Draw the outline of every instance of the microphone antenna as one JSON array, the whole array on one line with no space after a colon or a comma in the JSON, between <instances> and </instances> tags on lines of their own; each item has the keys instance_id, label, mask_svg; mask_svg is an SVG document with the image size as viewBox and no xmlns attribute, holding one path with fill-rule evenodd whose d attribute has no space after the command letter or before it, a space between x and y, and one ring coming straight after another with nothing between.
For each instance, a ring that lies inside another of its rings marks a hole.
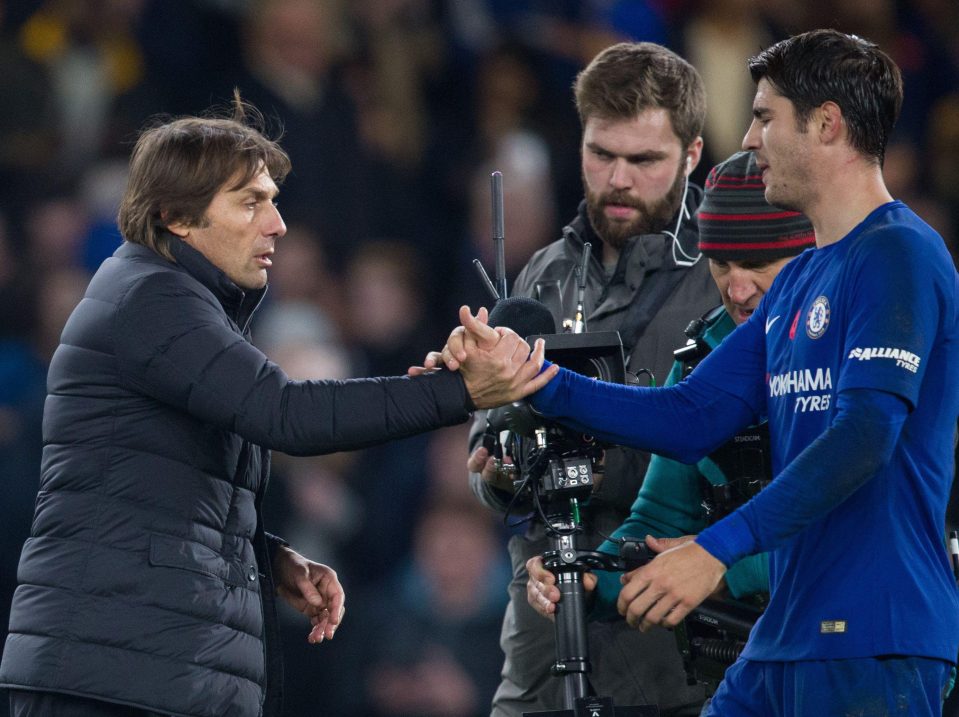
<instances>
[{"instance_id":1,"label":"microphone antenna","mask_svg":"<svg viewBox=\"0 0 959 717\"><path fill-rule=\"evenodd\" d=\"M495 289L498 297L503 299L507 298L507 292L505 262L504 219L502 173L498 170L491 173L492 215L492 230L495 255Z\"/></svg>"},{"instance_id":2,"label":"microphone antenna","mask_svg":"<svg viewBox=\"0 0 959 717\"><path fill-rule=\"evenodd\" d=\"M484 285L492 297L494 301L500 301L500 296L493 284L479 259L473 259L473 263Z\"/></svg>"},{"instance_id":3,"label":"microphone antenna","mask_svg":"<svg viewBox=\"0 0 959 717\"><path fill-rule=\"evenodd\" d=\"M578 280L578 289L576 310L572 329L573 333L582 333L586 331L585 312L584 307L586 283L589 261L591 253L591 242L585 242L582 263L581 265L576 267L576 273Z\"/></svg>"}]
</instances>

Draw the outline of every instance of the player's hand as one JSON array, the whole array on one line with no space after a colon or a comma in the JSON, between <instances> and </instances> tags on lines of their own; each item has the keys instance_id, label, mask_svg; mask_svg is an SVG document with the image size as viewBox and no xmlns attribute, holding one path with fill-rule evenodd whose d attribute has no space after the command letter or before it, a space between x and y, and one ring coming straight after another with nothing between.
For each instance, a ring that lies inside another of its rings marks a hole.
<instances>
[{"instance_id":1,"label":"player's hand","mask_svg":"<svg viewBox=\"0 0 959 717\"><path fill-rule=\"evenodd\" d=\"M669 548L648 538L647 543L654 551L659 547L666 548L647 564L623 576L623 586L617 602L617 608L631 626L645 631L654 626L675 627L687 614L715 591L720 584L727 568L693 540L673 539L679 543Z\"/></svg>"},{"instance_id":2,"label":"player's hand","mask_svg":"<svg viewBox=\"0 0 959 717\"><path fill-rule=\"evenodd\" d=\"M481 309L475 317L470 312L469 307L464 306L460 308L461 331L453 331L441 355L447 368L457 364L476 408L492 408L522 399L546 385L558 373L558 366L553 365L542 371L546 343L538 339L532 352L528 344L512 330L503 327L491 328L486 323L485 309Z\"/></svg>"}]
</instances>

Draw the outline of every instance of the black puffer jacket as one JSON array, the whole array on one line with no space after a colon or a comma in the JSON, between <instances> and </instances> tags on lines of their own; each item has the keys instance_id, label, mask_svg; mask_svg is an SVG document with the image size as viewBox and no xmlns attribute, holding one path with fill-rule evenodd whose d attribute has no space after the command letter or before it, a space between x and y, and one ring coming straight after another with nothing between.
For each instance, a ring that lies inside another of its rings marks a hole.
<instances>
[{"instance_id":1,"label":"black puffer jacket","mask_svg":"<svg viewBox=\"0 0 959 717\"><path fill-rule=\"evenodd\" d=\"M270 447L298 455L352 449L466 420L470 403L460 376L444 372L421 378L370 379L342 382L293 382L248 341L248 322L264 291L243 292L189 245L175 241L176 265L140 245L124 244L98 271L67 324L49 371L41 483L31 536L24 546L0 676L0 686L71 693L177 715L201 717L253 717L274 712L275 704L265 699L273 585L258 507L268 479Z\"/></svg>"}]
</instances>

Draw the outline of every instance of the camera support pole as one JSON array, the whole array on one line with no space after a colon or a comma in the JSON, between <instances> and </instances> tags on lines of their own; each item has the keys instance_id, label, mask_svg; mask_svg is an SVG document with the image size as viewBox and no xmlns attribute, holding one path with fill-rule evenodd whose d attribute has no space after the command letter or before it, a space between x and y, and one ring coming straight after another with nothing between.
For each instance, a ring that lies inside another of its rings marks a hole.
<instances>
[{"instance_id":1,"label":"camera support pole","mask_svg":"<svg viewBox=\"0 0 959 717\"><path fill-rule=\"evenodd\" d=\"M544 565L555 574L561 595L555 614L556 660L551 669L553 675L564 678L564 711L534 713L543 717L657 717L659 712L655 705L633 706L614 706L612 698L590 696L588 678L591 669L586 618L586 598L583 575L591 569L622 567L622 561L599 552L580 549L578 540L583 531L577 498L571 497L568 501L569 510L564 514L551 514L548 520L551 549L543 554ZM582 474L582 461L574 460L564 462L563 471L568 478L577 473Z\"/></svg>"},{"instance_id":2,"label":"camera support pole","mask_svg":"<svg viewBox=\"0 0 959 717\"><path fill-rule=\"evenodd\" d=\"M578 541L585 532L580 513L580 500L589 498L595 486L593 468L602 451L591 437L581 435L571 450L561 434L554 444L550 445L549 426L541 425L534 429L535 447L523 461L523 477L514 482L518 490L529 489L535 514L542 523L550 541L550 548L542 556L544 565L555 575L561 595L555 614L556 661L551 668L553 675L563 678L565 709L524 713L524 717L659 717L659 709L654 705L615 707L611 697L590 695L588 675L591 670L586 619L586 598L583 574L593 569L631 569L645 563L650 557L642 542L621 540L618 556L580 548Z\"/></svg>"},{"instance_id":3,"label":"camera support pole","mask_svg":"<svg viewBox=\"0 0 959 717\"><path fill-rule=\"evenodd\" d=\"M563 676L565 705L572 710L577 699L588 695L587 675L591 669L588 652L588 641L585 616L586 611L583 575L587 568L581 563L577 543L578 527L570 523L563 527L577 531L569 534L555 534L550 538L552 550L546 554L545 564L556 576L561 598L556 607L555 618L556 653L557 659L552 668L553 675Z\"/></svg>"}]
</instances>

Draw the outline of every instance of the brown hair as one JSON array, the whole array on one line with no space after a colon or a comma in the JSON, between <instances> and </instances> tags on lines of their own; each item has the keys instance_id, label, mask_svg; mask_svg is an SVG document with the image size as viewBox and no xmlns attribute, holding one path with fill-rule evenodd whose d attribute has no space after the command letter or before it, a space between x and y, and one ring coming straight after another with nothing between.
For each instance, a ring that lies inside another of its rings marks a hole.
<instances>
[{"instance_id":1,"label":"brown hair","mask_svg":"<svg viewBox=\"0 0 959 717\"><path fill-rule=\"evenodd\" d=\"M235 189L247 183L264 167L278 185L290 171L290 159L278 143L264 134L264 117L255 107L241 100L239 92L235 89L231 117L186 117L157 123L144 129L137 140L130 161L130 176L118 213L118 225L125 240L146 246L173 261L169 245L170 237L163 229L171 223L182 222L192 226L204 226L205 213L216 193L235 178Z\"/></svg>"},{"instance_id":2,"label":"brown hair","mask_svg":"<svg viewBox=\"0 0 959 717\"><path fill-rule=\"evenodd\" d=\"M600 52L577 77L574 85L575 101L583 127L591 116L607 119L631 119L647 109L667 109L673 129L685 149L702 133L706 113L706 97L704 83L698 72L691 64L669 49L654 43L618 43Z\"/></svg>"}]
</instances>

